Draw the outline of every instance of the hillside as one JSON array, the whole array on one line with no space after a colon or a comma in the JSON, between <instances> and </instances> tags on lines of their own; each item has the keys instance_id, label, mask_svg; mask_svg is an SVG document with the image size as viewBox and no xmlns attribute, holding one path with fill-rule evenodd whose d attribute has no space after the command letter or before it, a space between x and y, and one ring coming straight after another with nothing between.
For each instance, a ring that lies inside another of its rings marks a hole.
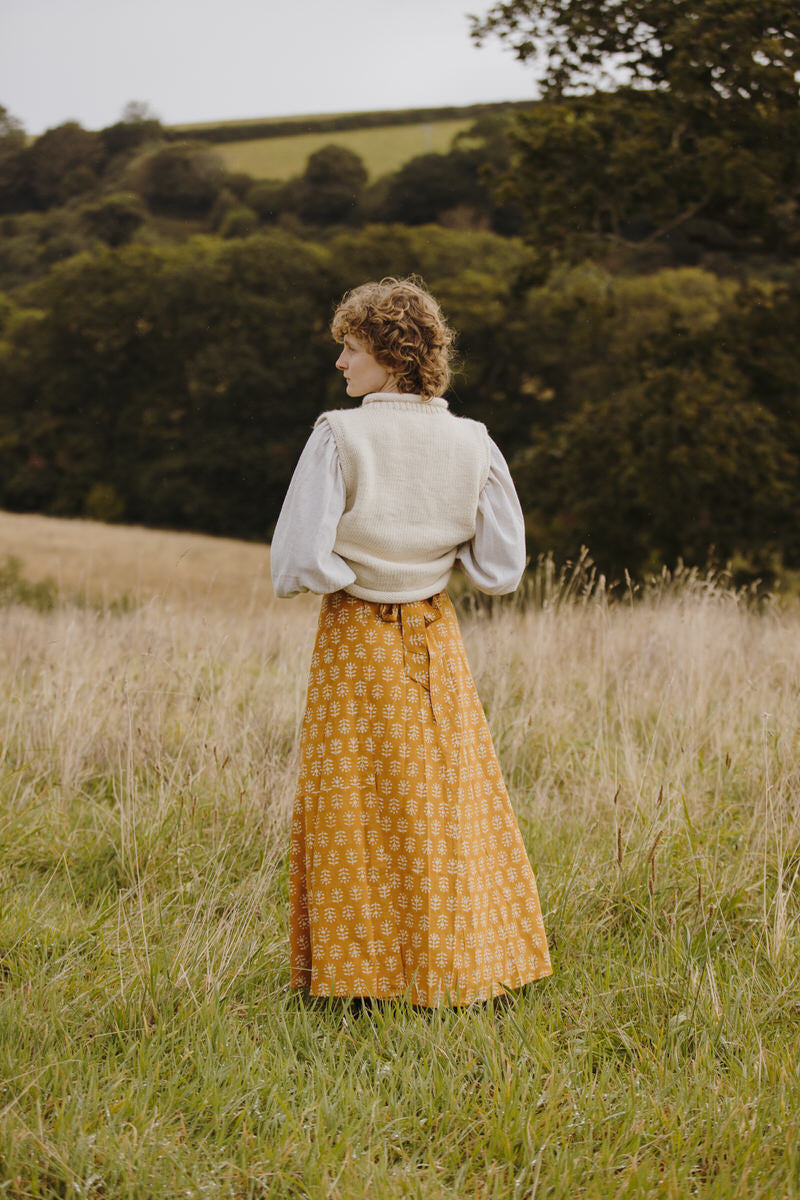
<instances>
[{"instance_id":1,"label":"hillside","mask_svg":"<svg viewBox=\"0 0 800 1200\"><path fill-rule=\"evenodd\" d=\"M267 547L261 545L185 532L155 531L133 526L108 525L96 521L0 512L0 564L18 558L22 577L35 583L49 578L66 597L82 593L91 600L108 603L125 598L141 603L159 597L179 606L255 612L273 602Z\"/></svg>"},{"instance_id":2,"label":"hillside","mask_svg":"<svg viewBox=\"0 0 800 1200\"><path fill-rule=\"evenodd\" d=\"M165 131L171 139L197 139L214 143L228 170L245 172L256 178L286 179L302 173L309 155L324 146L334 144L350 149L361 156L372 179L394 172L412 158L430 152L445 153L450 149L454 137L468 128L482 115L529 108L532 102L498 102L472 105L259 118L175 125Z\"/></svg>"},{"instance_id":3,"label":"hillside","mask_svg":"<svg viewBox=\"0 0 800 1200\"><path fill-rule=\"evenodd\" d=\"M454 137L470 127L470 119L438 120L405 125L295 134L218 144L215 149L230 172L244 172L258 179L288 179L303 172L309 156L324 146L334 144L351 150L361 157L371 179L394 172L414 157L431 152L444 153L450 149Z\"/></svg>"}]
</instances>

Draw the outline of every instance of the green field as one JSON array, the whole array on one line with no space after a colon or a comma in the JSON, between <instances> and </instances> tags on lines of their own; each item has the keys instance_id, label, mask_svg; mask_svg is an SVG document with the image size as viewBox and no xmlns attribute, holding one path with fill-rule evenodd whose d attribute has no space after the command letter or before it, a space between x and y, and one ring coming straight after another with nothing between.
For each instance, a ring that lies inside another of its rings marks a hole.
<instances>
[{"instance_id":1,"label":"green field","mask_svg":"<svg viewBox=\"0 0 800 1200\"><path fill-rule=\"evenodd\" d=\"M456 134L470 127L473 119L457 119L363 129L301 134L275 138L264 138L216 145L214 149L222 158L228 171L244 171L256 178L287 179L303 172L309 155L324 146L332 144L347 147L361 156L372 180L395 171L412 157L431 152L447 152Z\"/></svg>"},{"instance_id":2,"label":"green field","mask_svg":"<svg viewBox=\"0 0 800 1200\"><path fill-rule=\"evenodd\" d=\"M539 886L553 957L553 977L522 989L507 1006L417 1011L399 1002L357 1012L344 1002L309 1002L288 988L288 825L297 766L297 738L316 617L315 601L253 600L254 546L242 547L240 598L169 587L187 563L180 535L119 530L119 556L110 558L105 593L138 577L146 539L163 570L124 611L59 603L43 612L10 577L0 609L0 1192L15 1200L305 1199L310 1200L639 1200L789 1200L800 1195L800 988L798 787L800 615L792 608L754 612L742 597L696 576L654 588L641 603L616 603L539 577L544 605L523 610L505 603L464 617L465 641ZM214 540L188 544L209 571ZM86 522L86 555L102 549L96 525ZM53 521L54 546L66 524L79 539L82 523ZM219 564L236 565L236 545L225 542ZM99 588L101 559L94 553L89 582Z\"/></svg>"}]
</instances>

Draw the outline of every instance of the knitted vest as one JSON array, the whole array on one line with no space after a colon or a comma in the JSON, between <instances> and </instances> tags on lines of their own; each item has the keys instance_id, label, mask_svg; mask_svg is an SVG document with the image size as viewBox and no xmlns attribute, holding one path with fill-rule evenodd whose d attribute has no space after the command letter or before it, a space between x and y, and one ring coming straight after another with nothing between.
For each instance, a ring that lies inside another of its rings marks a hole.
<instances>
[{"instance_id":1,"label":"knitted vest","mask_svg":"<svg viewBox=\"0 0 800 1200\"><path fill-rule=\"evenodd\" d=\"M356 580L346 590L357 597L378 602L407 602L428 597L445 588L453 567L458 546L474 536L478 501L489 472L490 446L485 425L450 414L442 397L423 402L418 395L375 393L365 396L359 408L325 412L317 421L328 420L335 439L346 488L346 508L339 522L334 549L355 572Z\"/></svg>"}]
</instances>

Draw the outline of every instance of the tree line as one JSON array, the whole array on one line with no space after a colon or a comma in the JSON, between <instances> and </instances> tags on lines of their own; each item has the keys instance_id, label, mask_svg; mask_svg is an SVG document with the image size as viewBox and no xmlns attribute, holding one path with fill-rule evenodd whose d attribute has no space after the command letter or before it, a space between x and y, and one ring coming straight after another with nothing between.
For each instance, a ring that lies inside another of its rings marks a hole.
<instances>
[{"instance_id":1,"label":"tree line","mask_svg":"<svg viewBox=\"0 0 800 1200\"><path fill-rule=\"evenodd\" d=\"M228 241L203 236L174 247L129 246L77 257L56 267L17 299L4 301L0 347L0 505L9 509L127 521L267 539L299 452L319 411L346 405L327 328L334 301L348 287L390 271L421 271L460 332L460 366L450 400L454 411L485 421L511 462L525 512L532 551L553 550L563 560L587 545L605 570L639 572L678 560L704 562L711 548L757 571L800 564L800 348L800 288L795 284L738 284L697 268L667 269L645 276L615 276L591 263L562 268L543 283L520 283L520 266L534 257L519 240L439 229L375 226L365 231L340 232L323 245L279 231Z\"/></svg>"},{"instance_id":2,"label":"tree line","mask_svg":"<svg viewBox=\"0 0 800 1200\"><path fill-rule=\"evenodd\" d=\"M174 127L165 131L167 137L177 140L189 138L215 143L282 137L302 133L333 133L343 131L419 124L423 122L476 118L485 115L519 110L532 106L530 101L478 103L463 106L446 106L366 111L329 115L276 118L262 120L228 121Z\"/></svg>"},{"instance_id":3,"label":"tree line","mask_svg":"<svg viewBox=\"0 0 800 1200\"><path fill-rule=\"evenodd\" d=\"M652 0L523 0L498 5L474 26L479 39L499 34L524 58L535 47L549 64L543 99L524 113L485 113L447 155L425 155L372 186L358 157L332 145L311 157L302 176L284 183L226 174L210 146L165 142L152 115L138 110L99 135L63 126L37 156L12 120L0 125L0 287L0 506L267 539L297 457L318 411L345 404L327 328L333 305L346 288L382 274L422 273L459 332L460 365L450 397L453 410L486 421L511 463L524 507L531 552L574 558L586 544L603 571L640 574L668 564L732 558L745 575L800 567L800 351L796 334L800 317L800 125L796 76L800 26L792 11L776 2L670 4ZM613 83L598 87L598 73L614 54Z\"/></svg>"}]
</instances>

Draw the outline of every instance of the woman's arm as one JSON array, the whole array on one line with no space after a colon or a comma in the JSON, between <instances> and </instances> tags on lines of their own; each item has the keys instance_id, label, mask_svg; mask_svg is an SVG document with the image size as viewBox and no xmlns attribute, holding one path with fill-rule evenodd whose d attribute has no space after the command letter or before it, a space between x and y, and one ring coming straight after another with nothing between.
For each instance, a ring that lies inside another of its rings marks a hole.
<instances>
[{"instance_id":1,"label":"woman's arm","mask_svg":"<svg viewBox=\"0 0 800 1200\"><path fill-rule=\"evenodd\" d=\"M285 599L307 591L322 594L336 591L355 581L355 574L343 559L333 551L339 519L345 508L346 490L333 434L327 421L322 421L311 434L297 464L275 528L270 551L270 568L275 595Z\"/></svg>"},{"instance_id":2,"label":"woman's arm","mask_svg":"<svg viewBox=\"0 0 800 1200\"><path fill-rule=\"evenodd\" d=\"M519 584L526 564L526 553L524 521L520 503L504 457L494 442L490 439L491 456L489 473L479 500L475 533L471 541L460 546L457 556L467 576L480 591L495 595L513 592Z\"/></svg>"}]
</instances>

